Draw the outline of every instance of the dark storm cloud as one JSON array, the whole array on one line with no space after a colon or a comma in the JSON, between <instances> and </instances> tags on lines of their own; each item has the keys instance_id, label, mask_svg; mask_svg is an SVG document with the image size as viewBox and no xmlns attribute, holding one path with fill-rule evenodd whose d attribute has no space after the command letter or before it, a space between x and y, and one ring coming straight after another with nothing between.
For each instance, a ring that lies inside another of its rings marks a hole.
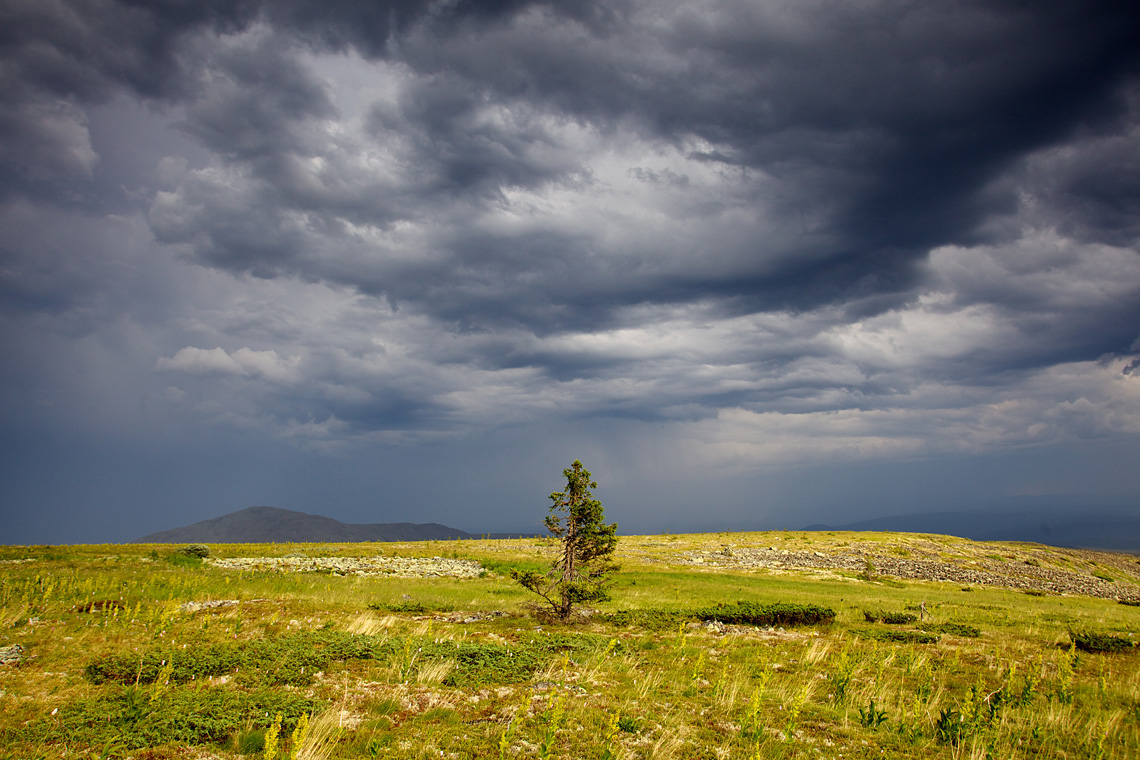
<instances>
[{"instance_id":1,"label":"dark storm cloud","mask_svg":"<svg viewBox=\"0 0 1140 760\"><path fill-rule=\"evenodd\" d=\"M711 276L644 265L623 282L630 304L657 297L682 302L721 294L742 309L795 308L863 296L870 311L897 304L916 284L915 262L936 245L992 239L987 220L1013 210L1014 198L991 181L1031 151L1067 138L1078 128L1121 132L1122 84L1135 76L1137 17L1117 4L878 4L869 10L832 2L785 8L720 2L698 10L625 4L607 12L589 4L503 3L298 3L136 4L107 2L71 6L20 2L8 6L4 41L9 177L26 185L58 177L72 182L95 164L79 106L106 98L122 86L146 98L186 104L185 128L221 157L250 164L265 191L247 202L313 215L307 222L335 235L341 221L389 223L501 199L502 190L592 180L581 159L549 134L546 123L568 119L602 132L624 125L642 140L678 144L698 138L727 166L763 172L780 183L778 198L746 186L735 200L803 219L800 240L770 247L761 228L741 227L741 237L756 237ZM295 60L289 38L325 50L355 49L366 58L397 62L416 74L394 106L372 112L373 148L398 135L404 175L388 187L365 181L318 197L304 195L290 173L297 161L323 152L306 124L335 112L320 84ZM1132 193L1107 144L1101 162L1083 161L1057 188L1084 234L1128 234ZM215 237L203 221L204 258L240 270L289 273L292 247L281 242L246 251L228 223ZM367 266L346 266L333 253L298 274L374 287ZM393 299L415 299L424 273L415 268L406 278L385 272L382 278ZM267 241L292 238L280 214L251 206ZM484 236L495 251L525 250L528 235ZM508 109L511 117L499 125L478 122L480 108ZM614 273L584 256L575 263L610 281ZM582 318L598 310L574 297L566 304ZM735 241L713 240L707 257L714 259ZM499 299L519 298L518 289L504 288ZM259 23L271 30L242 40ZM466 262L471 246L453 256Z\"/></svg>"},{"instance_id":2,"label":"dark storm cloud","mask_svg":"<svg viewBox=\"0 0 1140 760\"><path fill-rule=\"evenodd\" d=\"M530 421L544 413L646 420L711 420L727 410L757 416L999 403L973 390L1026 381L1056 365L1134 353L1140 288L1135 265L1139 14L1114 3L704 3L246 3L134 4L8 4L2 52L5 199L95 209L144 216L162 252L204 270L149 362L169 398L211 419L319 430L331 438L382 430L439 431ZM102 292L110 276L88 277L79 255L74 280L52 276L14 232L3 242L1 286L10 311L72 312L79 292ZM130 169L121 157L153 122L195 146L197 154L158 139ZM197 307L218 281L244 294ZM905 417L882 428L900 439L926 422ZM119 107L144 103L149 126ZM114 256L110 240L86 256ZM51 239L56 258L72 249Z\"/></svg>"},{"instance_id":3,"label":"dark storm cloud","mask_svg":"<svg viewBox=\"0 0 1140 760\"><path fill-rule=\"evenodd\" d=\"M185 127L189 132L199 138L206 147L232 160L256 162L279 157L302 148L299 140L289 132L299 122L333 115L334 109L321 85L294 58L295 52L278 39L269 37L220 51L206 72L213 82L188 104Z\"/></svg>"},{"instance_id":4,"label":"dark storm cloud","mask_svg":"<svg viewBox=\"0 0 1140 760\"><path fill-rule=\"evenodd\" d=\"M199 240L202 259L239 271L298 275L350 285L460 321L492 326L505 317L544 330L615 324L621 307L650 301L684 303L715 297L737 313L851 301L852 316L871 314L906 302L919 282L922 260L935 245L995 242L1003 235L992 222L1017 210L1017 194L997 180L1033 152L1062 142L1081 129L1125 135L1123 89L1136 74L1136 17L1115 6L880 5L871 13L832 3L778 11L724 4L696 13L655 6L576 19L542 4L460 5L450 10L332 6L319 22L299 5L266 14L280 33L397 64L411 74L394 101L374 107L358 143L334 145L311 131L331 106L311 76L289 64L280 41L242 51L252 72L219 55L212 63L228 80L187 105L187 129L252 173L258 183L229 214L249 218L249 235L209 212L179 237L160 225L164 240ZM574 186L587 194L601 187L587 157L557 132L570 123L605 142L621 130L648 146L703 144L725 172L753 172L719 206L735 218L721 225L716 207L706 207L703 251L670 251L668 240L608 242L590 230L478 230L469 223L515 191ZM1087 160L1051 192L1063 194L1074 226L1126 236L1130 201L1108 189L1125 181L1116 164ZM419 262L392 264L383 244L356 256L360 241L344 237L342 223L389 225L428 218L437 226ZM373 149L393 155L388 181L337 172L339 185L313 193L293 171L300 161L321 158L331 167L350 154ZM782 220L782 236L756 218L759 208ZM535 250L534 240L551 241L552 257ZM303 214L306 231L297 229L293 212ZM531 302L552 304L555 310L529 309Z\"/></svg>"},{"instance_id":5,"label":"dark storm cloud","mask_svg":"<svg viewBox=\"0 0 1140 760\"><path fill-rule=\"evenodd\" d=\"M154 5L106 1L78 3L50 3L16 0L0 9L0 136L0 193L16 192L75 202L74 184L89 178L97 156L92 152L83 107L108 100L123 88L146 98L166 101L183 95L197 85L194 56L186 50L196 32L229 32L247 25L252 17L249 6L240 2L209 2Z\"/></svg>"}]
</instances>

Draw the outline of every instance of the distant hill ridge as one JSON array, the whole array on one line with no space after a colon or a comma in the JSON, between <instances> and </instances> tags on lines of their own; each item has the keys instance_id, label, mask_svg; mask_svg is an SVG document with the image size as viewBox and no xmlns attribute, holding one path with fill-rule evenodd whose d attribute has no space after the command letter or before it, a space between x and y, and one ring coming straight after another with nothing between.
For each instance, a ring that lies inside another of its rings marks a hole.
<instances>
[{"instance_id":1,"label":"distant hill ridge","mask_svg":"<svg viewBox=\"0 0 1140 760\"><path fill-rule=\"evenodd\" d=\"M437 523L418 524L412 523L346 524L332 518L268 506L255 506L190 525L154 533L138 538L131 543L260 543L283 542L368 542L442 540L476 538L475 535Z\"/></svg>"}]
</instances>

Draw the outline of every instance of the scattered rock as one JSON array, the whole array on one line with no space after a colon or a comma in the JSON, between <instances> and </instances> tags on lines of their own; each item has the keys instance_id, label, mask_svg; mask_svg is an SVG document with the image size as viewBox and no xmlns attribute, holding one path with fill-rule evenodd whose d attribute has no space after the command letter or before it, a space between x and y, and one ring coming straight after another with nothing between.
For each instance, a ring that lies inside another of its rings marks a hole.
<instances>
[{"instance_id":1,"label":"scattered rock","mask_svg":"<svg viewBox=\"0 0 1140 760\"><path fill-rule=\"evenodd\" d=\"M433 620L455 623L472 623L501 618L509 616L509 613L505 611L489 611L487 612L455 612L440 616L434 616Z\"/></svg>"},{"instance_id":2,"label":"scattered rock","mask_svg":"<svg viewBox=\"0 0 1140 760\"><path fill-rule=\"evenodd\" d=\"M179 607L179 611L185 613L193 613L205 609L213 609L225 607L235 606L239 604L239 600L216 600L201 602L196 602L192 601L183 604Z\"/></svg>"},{"instance_id":3,"label":"scattered rock","mask_svg":"<svg viewBox=\"0 0 1140 760\"><path fill-rule=\"evenodd\" d=\"M0 647L0 665L17 664L24 658L24 649L19 643L5 647Z\"/></svg>"},{"instance_id":4,"label":"scattered rock","mask_svg":"<svg viewBox=\"0 0 1140 760\"><path fill-rule=\"evenodd\" d=\"M573 684L557 683L549 681L541 681L536 683L532 687L533 691L541 693L548 691L561 689L578 696L587 694L587 689Z\"/></svg>"},{"instance_id":5,"label":"scattered rock","mask_svg":"<svg viewBox=\"0 0 1140 760\"><path fill-rule=\"evenodd\" d=\"M452 577L469 578L476 577L484 570L479 563L469 560L436 557L428 558L388 556L365 558L335 557L273 557L231 558L207 560L217 567L234 570L255 570L285 572L307 572L330 573L342 575L397 577Z\"/></svg>"},{"instance_id":6,"label":"scattered rock","mask_svg":"<svg viewBox=\"0 0 1140 760\"><path fill-rule=\"evenodd\" d=\"M1062 594L1074 594L1120 600L1140 599L1140 587L1110 581L1087 574L1036 565L967 560L968 567L938 559L932 552L928 559L906 558L855 550L827 554L817 551L778 550L774 547L762 548L736 548L730 557L722 551L686 552L679 560L685 564L740 568L791 569L822 569L846 571L857 574L865 571L871 561L877 575L915 580L947 582L962 585L992 586Z\"/></svg>"}]
</instances>

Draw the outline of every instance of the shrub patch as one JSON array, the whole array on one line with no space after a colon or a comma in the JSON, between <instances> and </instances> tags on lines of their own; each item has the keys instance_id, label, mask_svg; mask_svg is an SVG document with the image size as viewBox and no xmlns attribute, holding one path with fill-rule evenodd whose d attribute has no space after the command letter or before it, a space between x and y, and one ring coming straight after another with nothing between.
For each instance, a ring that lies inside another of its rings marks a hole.
<instances>
[{"instance_id":1,"label":"shrub patch","mask_svg":"<svg viewBox=\"0 0 1140 760\"><path fill-rule=\"evenodd\" d=\"M1130 639L1109 634L1090 631L1071 631L1070 636L1076 647L1082 651L1090 653L1101 653L1130 651L1135 647L1135 643Z\"/></svg>"},{"instance_id":2,"label":"shrub patch","mask_svg":"<svg viewBox=\"0 0 1140 760\"><path fill-rule=\"evenodd\" d=\"M893 625L910 624L915 622L919 619L916 614L901 612L888 612L880 610L864 610L863 614L866 621L873 623L879 622Z\"/></svg>"},{"instance_id":3,"label":"shrub patch","mask_svg":"<svg viewBox=\"0 0 1140 760\"><path fill-rule=\"evenodd\" d=\"M150 684L162 677L175 684L233 673L239 681L255 684L287 685L309 685L316 672L322 670L333 660L374 659L389 654L393 645L376 637L329 631L320 631L232 644L193 645L184 650L162 649L157 648L138 654L104 656L86 665L84 675L93 683Z\"/></svg>"},{"instance_id":4,"label":"shrub patch","mask_svg":"<svg viewBox=\"0 0 1140 760\"><path fill-rule=\"evenodd\" d=\"M903 643L911 643L926 644L937 643L940 639L939 635L923 631L873 628L858 628L853 630L855 634L862 638L880 641L889 641Z\"/></svg>"},{"instance_id":5,"label":"shrub patch","mask_svg":"<svg viewBox=\"0 0 1140 760\"><path fill-rule=\"evenodd\" d=\"M666 609L622 610L600 616L605 620L616 625L628 625L650 630L661 630L671 628L682 622L717 621L726 624L787 627L826 624L833 622L836 616L836 611L821 606L780 603L763 604L754 602L740 601L733 603L723 603L699 609Z\"/></svg>"}]
</instances>

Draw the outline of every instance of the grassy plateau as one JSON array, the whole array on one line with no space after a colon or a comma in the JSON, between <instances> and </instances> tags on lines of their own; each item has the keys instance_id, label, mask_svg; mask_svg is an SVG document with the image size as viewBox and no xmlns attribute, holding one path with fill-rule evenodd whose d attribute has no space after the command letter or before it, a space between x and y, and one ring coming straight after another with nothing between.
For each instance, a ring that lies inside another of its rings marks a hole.
<instances>
[{"instance_id":1,"label":"grassy plateau","mask_svg":"<svg viewBox=\"0 0 1140 760\"><path fill-rule=\"evenodd\" d=\"M360 758L1001 758L1140 758L1140 587L1140 563L1131 556L913 534L770 532L621 537L609 601L566 623L535 614L534 598L510 579L511 569L546 569L558 546L545 539L366 544L214 544L205 559L174 545L0 546L0 758L257 758L261 760Z\"/></svg>"}]
</instances>

